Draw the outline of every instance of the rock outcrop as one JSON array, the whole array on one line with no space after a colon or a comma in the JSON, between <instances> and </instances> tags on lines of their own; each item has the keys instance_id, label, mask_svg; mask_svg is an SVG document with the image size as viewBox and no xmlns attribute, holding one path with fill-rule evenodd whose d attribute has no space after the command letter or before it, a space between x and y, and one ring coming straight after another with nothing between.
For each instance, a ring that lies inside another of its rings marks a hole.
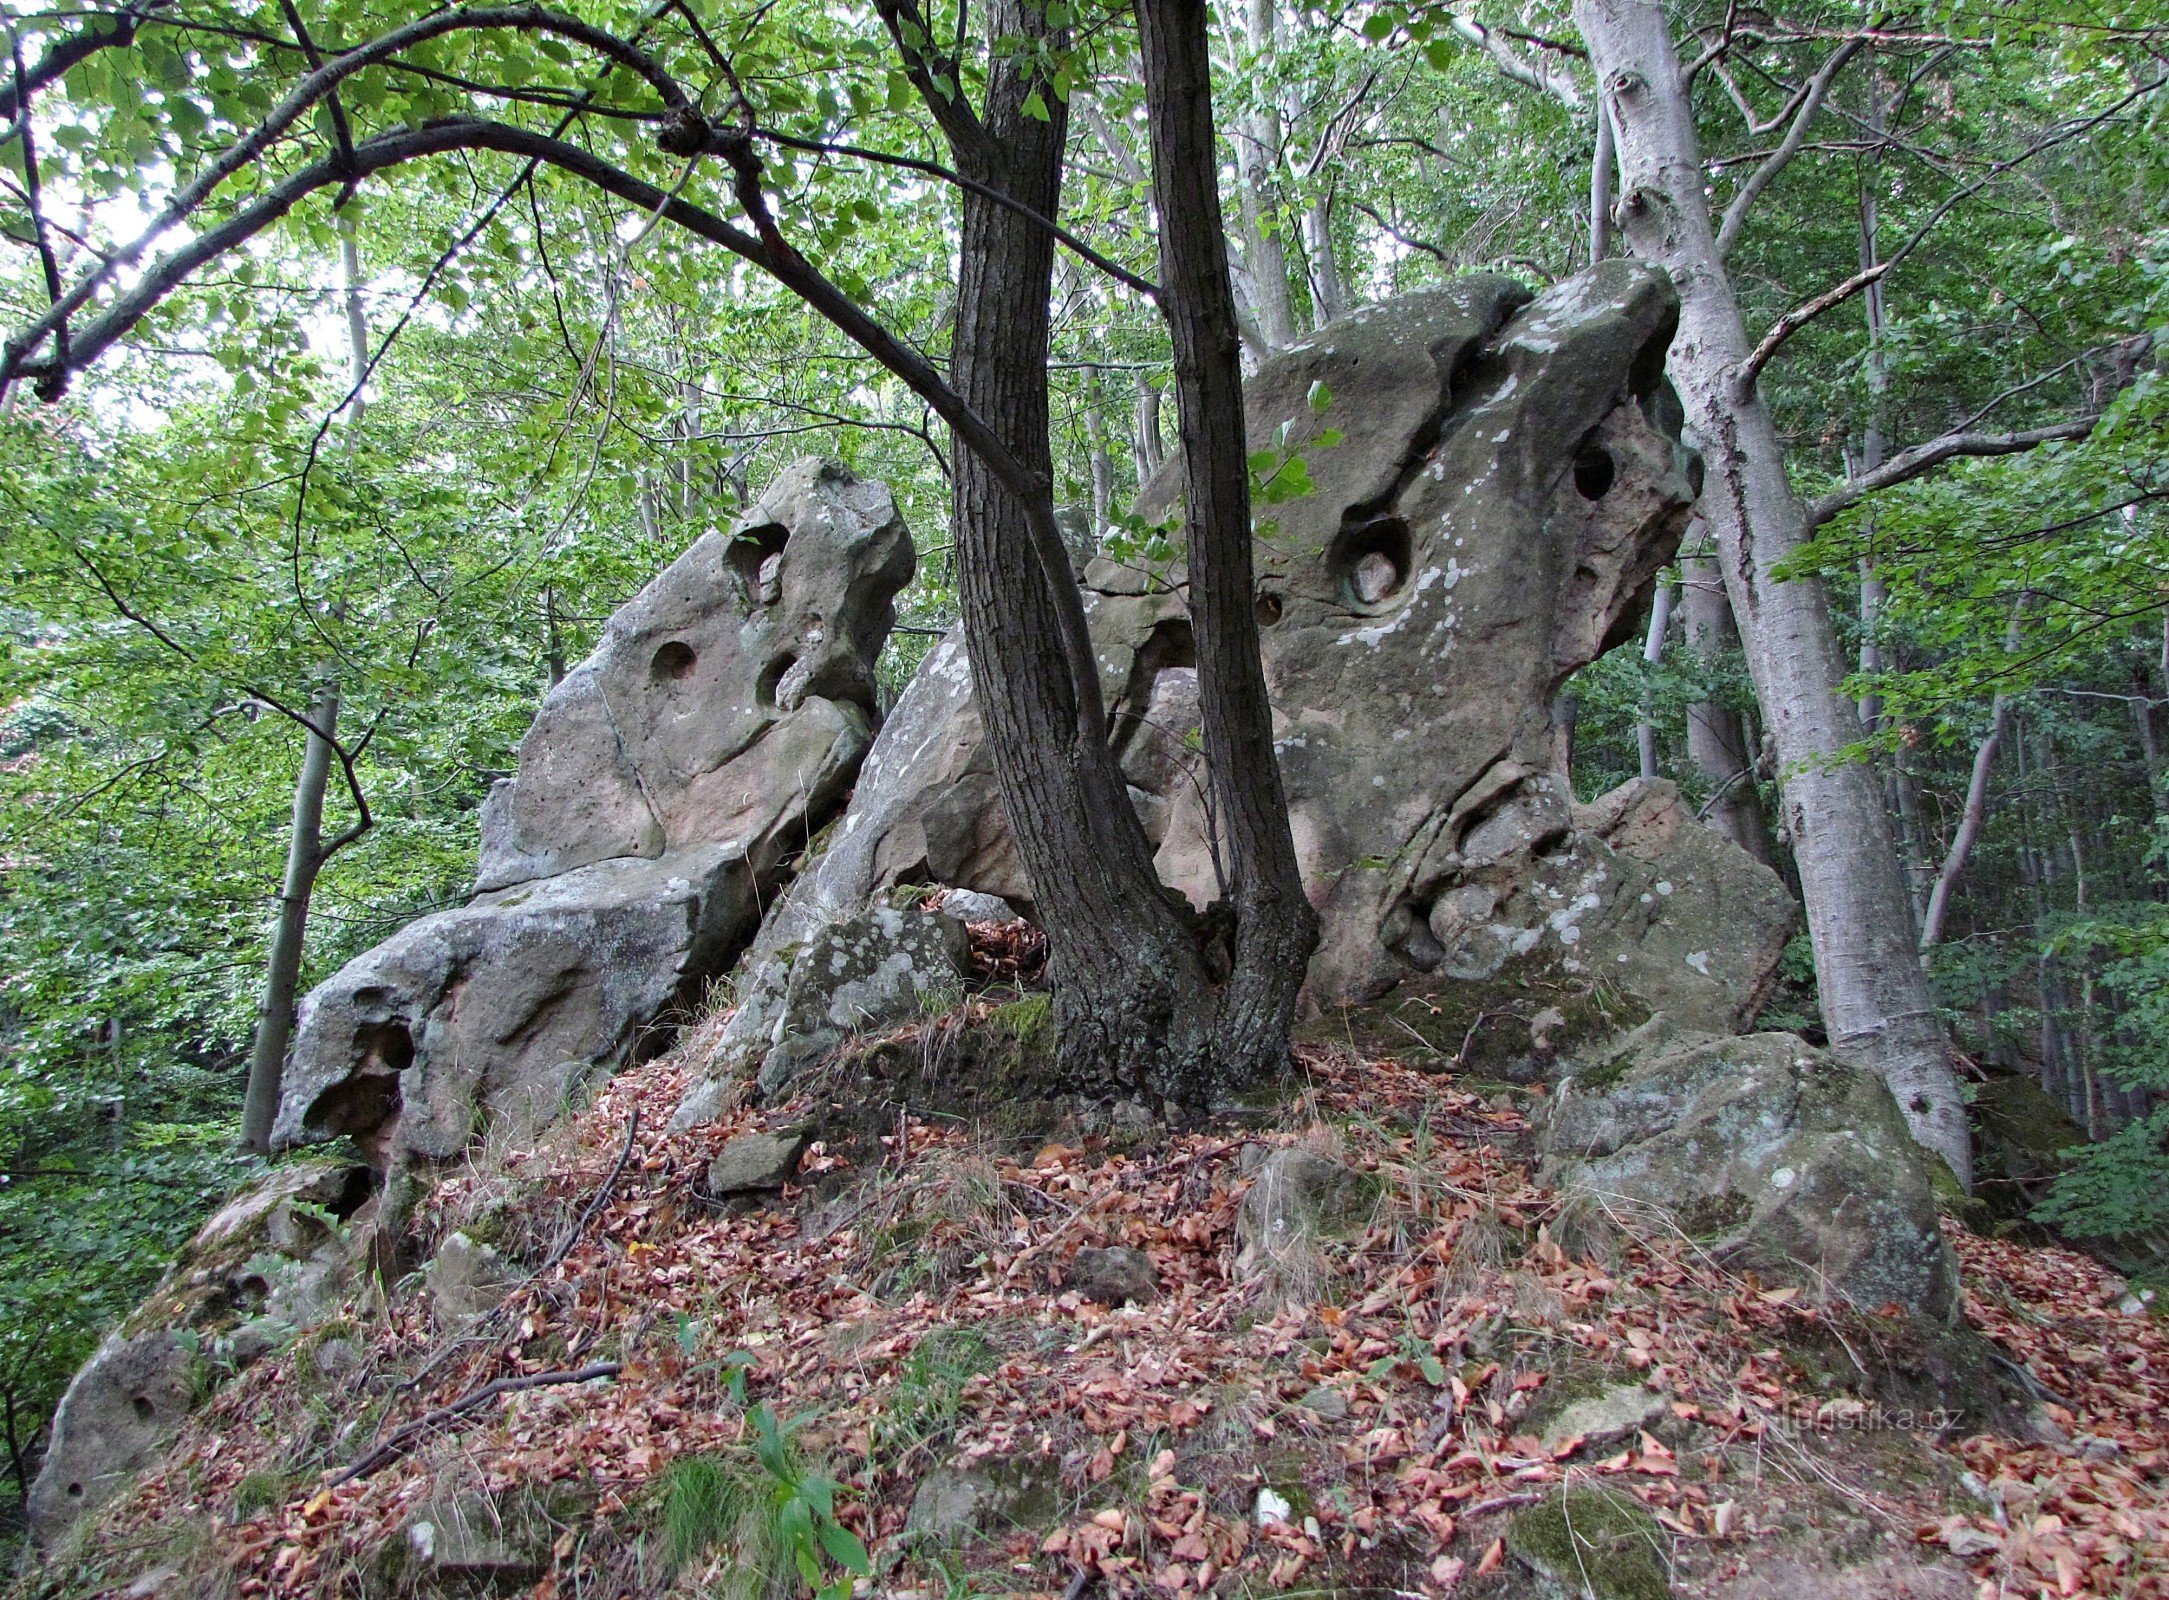
<instances>
[{"instance_id":1,"label":"rock outcrop","mask_svg":"<svg viewBox=\"0 0 2169 1600\"><path fill-rule=\"evenodd\" d=\"M33 1537L45 1547L123 1487L158 1455L195 1402L198 1380L215 1362L240 1367L282 1345L299 1329L317 1321L337 1296L348 1255L335 1225L370 1193L367 1171L345 1162L308 1160L279 1167L229 1201L201 1227L145 1303L107 1339L72 1379L54 1417L50 1443L28 1497L27 1514Z\"/></svg>"},{"instance_id":2,"label":"rock outcrop","mask_svg":"<svg viewBox=\"0 0 2169 1600\"><path fill-rule=\"evenodd\" d=\"M519 771L487 801L476 897L465 907L424 917L345 967L304 1000L274 1138L289 1145L354 1134L380 1155L445 1159L462 1151L483 1119L523 1127L552 1115L583 1076L624 1061L744 947L792 861L845 794L873 738L875 660L892 621L892 598L913 573L913 544L886 488L810 458L790 467L735 527L706 534L612 618L596 652L552 690L521 746Z\"/></svg>"},{"instance_id":3,"label":"rock outcrop","mask_svg":"<svg viewBox=\"0 0 2169 1600\"><path fill-rule=\"evenodd\" d=\"M1548 706L1567 676L1629 633L1657 574L1674 552L1695 492L1696 462L1678 441L1679 410L1661 375L1677 299L1661 273L1615 261L1536 297L1504 278L1478 276L1362 309L1265 364L1245 387L1252 447L1302 460L1310 492L1258 508L1258 609L1277 740L1304 877L1324 924L1306 992L1314 1008L1370 1003L1387 994L1495 987L1508 966L1611 989L1709 1028L1730 1029L1750 1018L1791 928L1793 908L1777 876L1693 823L1668 786L1642 786L1580 810L1551 766ZM1004 823L959 635L932 651L893 711L827 850L764 924L747 966L757 992L782 981L768 966L899 882L954 885L1030 907L1032 895ZM1165 880L1202 906L1218 893L1196 743L1197 685L1182 565L1100 557L1085 572L1087 610L1126 773ZM1167 475L1147 488L1147 512L1171 506L1180 486Z\"/></svg>"},{"instance_id":4,"label":"rock outcrop","mask_svg":"<svg viewBox=\"0 0 2169 1600\"><path fill-rule=\"evenodd\" d=\"M1894 1099L1880 1079L1782 1032L1723 1037L1677 1029L1660 1018L1615 1044L1612 1055L1562 1083L1543 1128L1540 1181L1609 1206L1659 1211L1669 1224L1707 1242L1716 1258L1776 1283L1797 1284L1815 1298L1873 1311L1893 1306L1932 1325L1950 1325L1958 1316L1958 1268L1938 1220L1929 1156L1912 1142Z\"/></svg>"}]
</instances>

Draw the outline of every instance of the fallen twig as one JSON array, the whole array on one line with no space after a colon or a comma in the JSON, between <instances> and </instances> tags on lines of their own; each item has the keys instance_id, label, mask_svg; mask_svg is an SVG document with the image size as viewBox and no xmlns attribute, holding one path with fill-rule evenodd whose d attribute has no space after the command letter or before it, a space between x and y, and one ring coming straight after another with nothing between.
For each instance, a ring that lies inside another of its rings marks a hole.
<instances>
[{"instance_id":1,"label":"fallen twig","mask_svg":"<svg viewBox=\"0 0 2169 1600\"><path fill-rule=\"evenodd\" d=\"M617 1375L621 1370L621 1362L602 1362L572 1370L559 1370L495 1380L407 1424L347 1468L331 1476L325 1486L331 1489L369 1474L397 1459L434 1428L505 1394L549 1386L585 1382Z\"/></svg>"}]
</instances>

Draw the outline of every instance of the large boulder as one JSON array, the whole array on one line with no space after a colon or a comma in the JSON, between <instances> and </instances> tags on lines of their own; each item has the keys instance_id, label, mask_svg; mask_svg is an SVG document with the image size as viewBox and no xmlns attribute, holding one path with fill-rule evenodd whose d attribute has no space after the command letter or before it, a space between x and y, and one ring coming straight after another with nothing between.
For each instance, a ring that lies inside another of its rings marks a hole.
<instances>
[{"instance_id":1,"label":"large boulder","mask_svg":"<svg viewBox=\"0 0 2169 1600\"><path fill-rule=\"evenodd\" d=\"M1584 815L1551 765L1549 705L1567 676L1628 635L1686 523L1697 472L1661 371L1678 304L1662 273L1617 260L1535 297L1506 279L1480 275L1362 309L1264 364L1245 387L1252 448L1302 458L1310 491L1260 508L1255 557L1262 651L1301 868L1324 930L1306 989L1315 1008L1369 1003L1390 992L1492 987L1505 961L1535 962L1579 987L1639 993L1641 1016L1663 1007L1724 1028L1750 1015L1791 927L1792 909L1776 876L1695 829L1669 789L1643 789ZM750 971L900 881L968 887L1028 909L1032 896L999 807L961 638L954 633L930 654L894 710L826 854L796 881L755 942ZM1197 678L1180 552L1164 562L1095 558L1085 573L1085 603L1124 770L1164 879L1202 907L1219 893L1197 747ZM1147 487L1145 510L1169 513L1181 486L1171 472Z\"/></svg>"},{"instance_id":2,"label":"large boulder","mask_svg":"<svg viewBox=\"0 0 2169 1600\"><path fill-rule=\"evenodd\" d=\"M381 1158L457 1156L484 1120L523 1129L554 1114L583 1075L624 1062L743 949L798 853L844 797L873 738L875 660L892 620L892 599L914 570L913 544L886 488L810 458L790 467L736 526L704 535L611 619L595 653L551 691L521 747L519 770L485 804L477 894L467 906L422 918L344 968L303 1001L274 1138L286 1145L354 1135Z\"/></svg>"},{"instance_id":3,"label":"large boulder","mask_svg":"<svg viewBox=\"0 0 2169 1600\"><path fill-rule=\"evenodd\" d=\"M33 1539L47 1548L80 1517L102 1505L158 1457L218 1364L241 1366L328 1316L345 1290L349 1258L337 1224L369 1195L369 1173L349 1162L305 1159L276 1168L232 1198L201 1227L143 1305L106 1339L71 1381L54 1416L50 1443L28 1497L27 1514Z\"/></svg>"},{"instance_id":4,"label":"large boulder","mask_svg":"<svg viewBox=\"0 0 2169 1600\"><path fill-rule=\"evenodd\" d=\"M1778 1284L1797 1285L1814 1298L1876 1312L1891 1306L1934 1327L1958 1318L1958 1264L1939 1227L1931 1157L1912 1141L1896 1103L1881 1080L1785 1032L1726 1037L1684 1030L1659 1017L1616 1044L1610 1056L1560 1084L1542 1128L1540 1181L1614 1209L1649 1211L1708 1244L1717 1259Z\"/></svg>"}]
</instances>

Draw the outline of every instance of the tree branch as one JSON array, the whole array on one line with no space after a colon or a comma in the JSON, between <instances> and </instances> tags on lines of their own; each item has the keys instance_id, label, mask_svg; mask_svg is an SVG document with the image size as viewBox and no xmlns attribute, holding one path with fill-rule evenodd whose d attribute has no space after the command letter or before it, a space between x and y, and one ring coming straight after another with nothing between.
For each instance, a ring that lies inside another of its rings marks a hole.
<instances>
[{"instance_id":1,"label":"tree branch","mask_svg":"<svg viewBox=\"0 0 2169 1600\"><path fill-rule=\"evenodd\" d=\"M841 155L921 173L976 194L1034 223L1091 265L1157 303L1160 292L1157 285L1110 260L1056 222L996 188L977 181L931 161L854 145L836 144L796 137L765 127L754 128L756 136L777 145L809 152Z\"/></svg>"},{"instance_id":2,"label":"tree branch","mask_svg":"<svg viewBox=\"0 0 2169 1600\"><path fill-rule=\"evenodd\" d=\"M0 119L13 121L21 115L31 95L57 81L76 66L101 50L131 45L141 23L171 0L135 0L112 14L94 18L83 27L53 45L17 84L0 89Z\"/></svg>"},{"instance_id":3,"label":"tree branch","mask_svg":"<svg viewBox=\"0 0 2169 1600\"><path fill-rule=\"evenodd\" d=\"M1737 239L1751 205L1801 150L1809 127L1819 111L1837 74L1865 47L1863 39L1849 39L1831 53L1804 91L1786 134L1777 148L1747 179L1726 210L1716 240L1716 251L1720 260L1727 256Z\"/></svg>"},{"instance_id":4,"label":"tree branch","mask_svg":"<svg viewBox=\"0 0 2169 1600\"><path fill-rule=\"evenodd\" d=\"M1870 494L1925 475L1948 461L1963 457L1990 457L2022 453L2052 441L2087 438L2099 421L2098 414L2035 429L2000 433L1953 432L1898 453L1873 471L1859 475L1815 500L1807 509L1807 528L1811 531Z\"/></svg>"},{"instance_id":5,"label":"tree branch","mask_svg":"<svg viewBox=\"0 0 2169 1600\"><path fill-rule=\"evenodd\" d=\"M987 155L985 129L963 98L958 56L943 57L935 54L933 28L915 0L874 0L876 10L903 59L905 73L949 141L959 160L975 165Z\"/></svg>"},{"instance_id":6,"label":"tree branch","mask_svg":"<svg viewBox=\"0 0 2169 1600\"><path fill-rule=\"evenodd\" d=\"M1578 111L1584 107L1582 93L1569 74L1549 70L1524 60L1499 35L1482 23L1458 11L1449 14L1451 25L1458 36L1485 51L1502 76L1552 96L1571 109Z\"/></svg>"},{"instance_id":7,"label":"tree branch","mask_svg":"<svg viewBox=\"0 0 2169 1600\"><path fill-rule=\"evenodd\" d=\"M2169 85L2168 73L2129 92L2099 114L2070 123L2033 143L2017 155L1990 165L1976 180L1959 188L1941 202L1898 249L1885 260L1857 274L1778 319L1734 376L1735 395L1743 398L1751 393L1762 369L1786 341L1809 322L1877 282L1913 252L1948 213L1997 178L2047 150L2094 130L2139 100Z\"/></svg>"}]
</instances>

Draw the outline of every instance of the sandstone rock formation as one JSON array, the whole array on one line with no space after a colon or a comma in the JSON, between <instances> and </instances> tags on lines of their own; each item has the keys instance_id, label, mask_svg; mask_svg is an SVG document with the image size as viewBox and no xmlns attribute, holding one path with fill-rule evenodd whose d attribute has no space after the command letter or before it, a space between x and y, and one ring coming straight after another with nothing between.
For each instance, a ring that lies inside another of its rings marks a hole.
<instances>
[{"instance_id":1,"label":"sandstone rock formation","mask_svg":"<svg viewBox=\"0 0 2169 1600\"><path fill-rule=\"evenodd\" d=\"M348 1214L369 1193L366 1172L342 1161L307 1160L280 1166L230 1200L201 1227L144 1305L108 1337L72 1380L54 1417L50 1443L28 1498L27 1513L33 1538L47 1547L78 1519L101 1505L155 1458L196 1401L196 1375L211 1354L243 1366L319 1319L335 1298L347 1255L330 1219Z\"/></svg>"},{"instance_id":2,"label":"sandstone rock formation","mask_svg":"<svg viewBox=\"0 0 2169 1600\"><path fill-rule=\"evenodd\" d=\"M1532 970L1633 995L1639 1019L1660 1008L1724 1031L1750 1018L1791 928L1792 906L1776 875L1694 824L1668 786L1644 786L1579 812L1550 764L1548 705L1566 677L1624 636L1682 532L1696 484L1662 368L1677 301L1661 274L1617 260L1534 298L1506 279L1479 276L1362 309L1265 364L1245 388L1252 448L1302 458L1311 492L1259 508L1258 607L1277 738L1304 877L1324 923L1306 994L1317 1009L1454 987L1491 989ZM976 889L1028 908L1032 898L1005 826L958 635L930 653L890 717L829 847L765 923L747 965L757 992L780 981L763 967L900 882ZM1100 557L1086 571L1086 603L1125 770L1165 880L1202 906L1220 895L1196 743L1196 677L1181 565ZM1179 486L1168 476L1147 489L1147 510L1171 505Z\"/></svg>"},{"instance_id":3,"label":"sandstone rock formation","mask_svg":"<svg viewBox=\"0 0 2169 1600\"><path fill-rule=\"evenodd\" d=\"M578 1079L638 1052L651 1029L738 954L795 856L845 793L873 737L875 659L892 621L891 599L913 573L914 548L886 488L809 458L790 467L737 525L702 537L611 619L597 652L552 690L522 745L519 772L486 803L476 897L465 907L422 918L343 969L304 1000L274 1138L285 1145L356 1134L381 1154L444 1159L464 1149L482 1117L521 1126L553 1113Z\"/></svg>"},{"instance_id":4,"label":"sandstone rock formation","mask_svg":"<svg viewBox=\"0 0 2169 1600\"><path fill-rule=\"evenodd\" d=\"M1880 1079L1782 1032L1723 1037L1683 1030L1657 1019L1617 1043L1608 1059L1564 1081L1543 1130L1540 1181L1615 1207L1657 1209L1669 1224L1707 1241L1719 1260L1807 1290L1815 1298L1871 1310L1892 1305L1932 1325L1948 1325L1958 1317L1958 1268L1939 1226L1928 1158L1913 1142L1895 1102Z\"/></svg>"}]
</instances>

